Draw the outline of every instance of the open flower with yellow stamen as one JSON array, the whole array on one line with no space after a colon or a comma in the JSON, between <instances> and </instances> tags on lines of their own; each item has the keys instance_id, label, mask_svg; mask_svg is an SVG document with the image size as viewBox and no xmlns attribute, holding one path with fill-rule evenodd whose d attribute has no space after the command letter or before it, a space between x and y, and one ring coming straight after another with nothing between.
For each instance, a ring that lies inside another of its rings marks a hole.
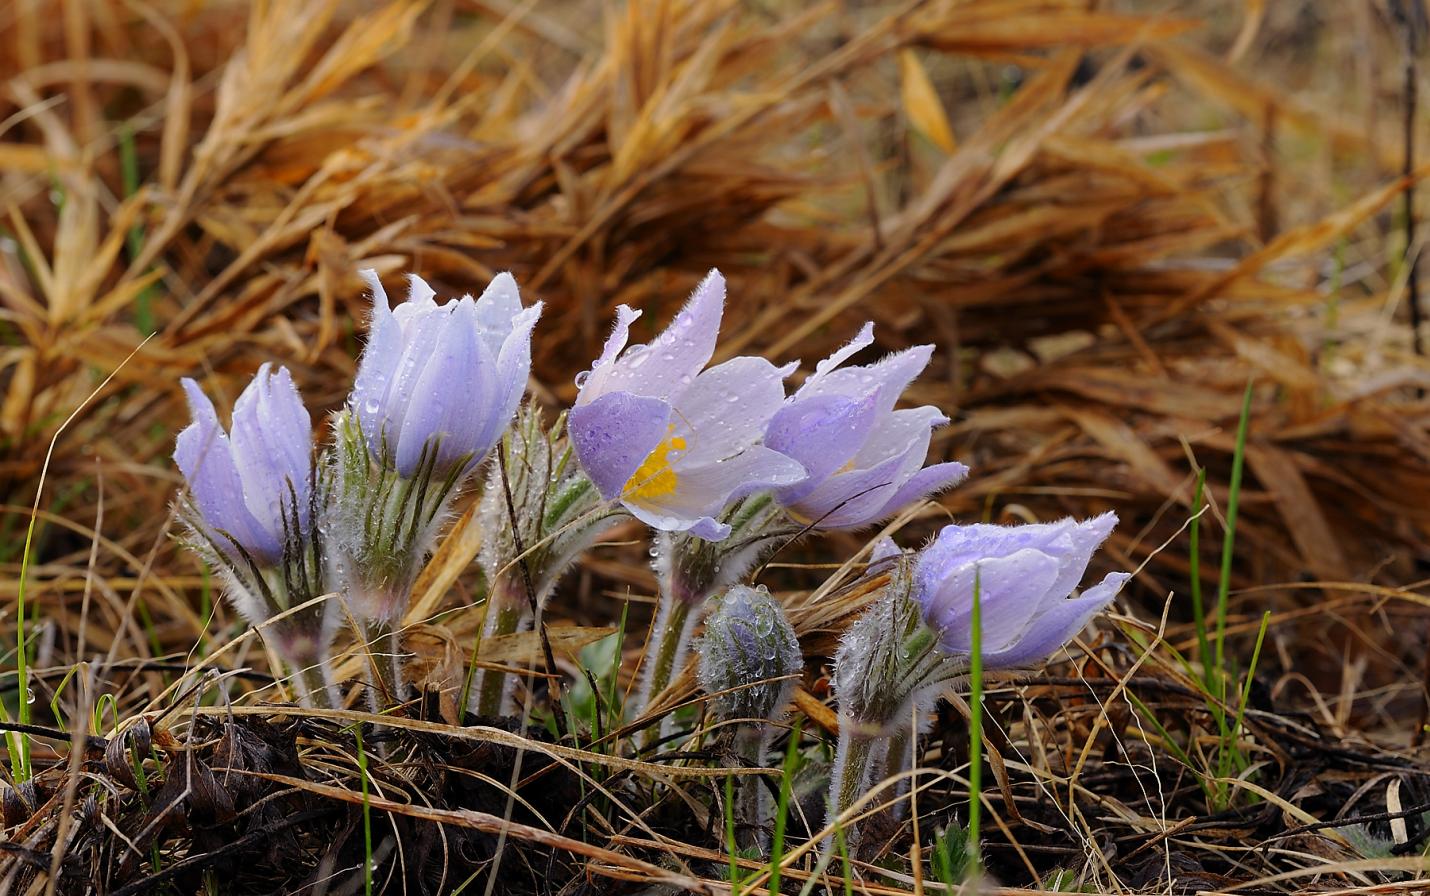
<instances>
[{"instance_id":1,"label":"open flower with yellow stamen","mask_svg":"<svg viewBox=\"0 0 1430 896\"><path fill-rule=\"evenodd\" d=\"M714 351L724 306L724 278L713 269L665 331L650 343L626 348L630 326L640 313L620 305L613 333L590 371L577 378L580 391L567 423L577 459L602 495L657 530L655 564L661 590L649 661L644 664L637 705L644 708L684 664L704 600L742 577L770 543L783 513L770 490L796 484L807 475L800 463L760 443L771 419L785 399L783 380L795 366L777 367L761 357L739 357L706 369Z\"/></svg>"},{"instance_id":2,"label":"open flower with yellow stamen","mask_svg":"<svg viewBox=\"0 0 1430 896\"><path fill-rule=\"evenodd\" d=\"M627 347L630 325L641 313L620 305L614 330L592 369L577 379L580 391L567 424L579 462L606 499L619 501L630 513L656 529L718 541L730 535L730 526L717 518L732 501L758 490L793 485L806 476L800 463L760 444L768 423L785 398L782 381L794 367L778 368L761 357L739 357L705 370L713 354L724 306L724 278L711 270L669 327L650 344Z\"/></svg>"}]
</instances>

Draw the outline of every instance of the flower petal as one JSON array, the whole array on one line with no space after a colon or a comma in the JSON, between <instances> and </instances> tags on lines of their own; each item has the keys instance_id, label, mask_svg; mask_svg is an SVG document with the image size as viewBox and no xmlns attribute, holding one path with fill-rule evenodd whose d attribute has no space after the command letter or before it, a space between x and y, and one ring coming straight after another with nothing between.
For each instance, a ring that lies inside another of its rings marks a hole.
<instances>
[{"instance_id":1,"label":"flower petal","mask_svg":"<svg viewBox=\"0 0 1430 896\"><path fill-rule=\"evenodd\" d=\"M714 518L732 501L758 490L790 484L804 476L803 468L795 461L763 446L753 446L738 454L718 463L680 471L673 489L666 493L627 498L625 505L636 515L655 528L665 531L689 531L702 537L710 538L694 528L706 518Z\"/></svg>"},{"instance_id":2,"label":"flower petal","mask_svg":"<svg viewBox=\"0 0 1430 896\"><path fill-rule=\"evenodd\" d=\"M1058 573L1058 563L1055 558L1034 549L1023 549L1004 557L978 560L956 568L942 580L934 593L917 595L930 625L939 631L944 648L958 654L971 651L971 619L974 587L978 588L982 622L981 643L984 654L1005 650L1012 645L1042 609L1045 596Z\"/></svg>"},{"instance_id":3,"label":"flower petal","mask_svg":"<svg viewBox=\"0 0 1430 896\"><path fill-rule=\"evenodd\" d=\"M969 469L966 465L958 462L944 462L919 470L902 485L880 511L876 519L886 519L898 513L908 506L961 483L967 476Z\"/></svg>"},{"instance_id":4,"label":"flower petal","mask_svg":"<svg viewBox=\"0 0 1430 896\"><path fill-rule=\"evenodd\" d=\"M362 354L349 403L371 445L373 439L380 430L380 414L402 354L402 330L389 306L387 296L375 271L367 269L359 272L373 292L373 306L367 344Z\"/></svg>"},{"instance_id":5,"label":"flower petal","mask_svg":"<svg viewBox=\"0 0 1430 896\"><path fill-rule=\"evenodd\" d=\"M404 476L411 476L420 466L425 446L433 444L437 453L433 470L444 470L473 450L471 443L480 432L496 391L493 374L495 365L478 335L475 303L468 297L440 310L442 325L435 334L435 343L419 347L429 356L416 376L404 414L395 454L396 469Z\"/></svg>"},{"instance_id":6,"label":"flower petal","mask_svg":"<svg viewBox=\"0 0 1430 896\"><path fill-rule=\"evenodd\" d=\"M594 400L610 391L606 385L612 371L614 363L628 342L630 325L643 314L623 304L617 307L617 316L611 333L604 344L601 355L594 361L590 370L577 374L575 381L579 391L575 404L580 405Z\"/></svg>"},{"instance_id":7,"label":"flower petal","mask_svg":"<svg viewBox=\"0 0 1430 896\"><path fill-rule=\"evenodd\" d=\"M868 468L897 456L917 455L913 469L921 465L926 456L932 429L948 422L948 418L933 406L923 406L889 413L878 408L886 402L882 390L875 402L878 424L853 458L855 468Z\"/></svg>"},{"instance_id":8,"label":"flower petal","mask_svg":"<svg viewBox=\"0 0 1430 896\"><path fill-rule=\"evenodd\" d=\"M783 371L761 357L741 356L702 371L674 404L675 434L687 440L688 448L675 465L677 469L713 463L729 457L760 440L770 420L784 402Z\"/></svg>"},{"instance_id":9,"label":"flower petal","mask_svg":"<svg viewBox=\"0 0 1430 896\"><path fill-rule=\"evenodd\" d=\"M1093 554L1111 533L1119 520L1114 512L1107 512L1094 518L1078 522L1065 529L1062 537L1049 544L1044 550L1058 557L1061 563L1060 575L1049 592L1059 599L1071 593L1083 579Z\"/></svg>"},{"instance_id":10,"label":"flower petal","mask_svg":"<svg viewBox=\"0 0 1430 896\"><path fill-rule=\"evenodd\" d=\"M831 372L837 369L850 357L859 351L873 343L873 322L866 322L856 336L848 343L838 349L827 358L816 363L816 372L806 380L806 386L819 383Z\"/></svg>"},{"instance_id":11,"label":"flower petal","mask_svg":"<svg viewBox=\"0 0 1430 896\"><path fill-rule=\"evenodd\" d=\"M892 458L882 464L868 470L857 470L831 477L789 508L799 517L821 529L852 528L864 525L874 520L875 516L888 502L901 483L899 476L906 475L903 458Z\"/></svg>"},{"instance_id":12,"label":"flower petal","mask_svg":"<svg viewBox=\"0 0 1430 896\"><path fill-rule=\"evenodd\" d=\"M435 292L427 282L414 273L408 275L409 290L407 300L394 309L394 316L405 332L412 321L436 309Z\"/></svg>"},{"instance_id":13,"label":"flower petal","mask_svg":"<svg viewBox=\"0 0 1430 896\"><path fill-rule=\"evenodd\" d=\"M671 406L661 399L614 391L585 404L579 404L571 410L567 423L573 446L582 467L605 498L612 499L620 496L626 484L649 454L667 437Z\"/></svg>"},{"instance_id":14,"label":"flower petal","mask_svg":"<svg viewBox=\"0 0 1430 896\"><path fill-rule=\"evenodd\" d=\"M531 367L531 339L533 330L543 312L543 303L539 302L519 311L510 322L509 330L500 348L495 367L495 406L486 416L487 426L475 443L479 454L484 456L497 441L514 416L526 389Z\"/></svg>"},{"instance_id":15,"label":"flower petal","mask_svg":"<svg viewBox=\"0 0 1430 896\"><path fill-rule=\"evenodd\" d=\"M428 312L419 316L411 316L403 334L403 350L399 361L391 375L391 384L376 421L376 432L366 433L370 444L384 445L402 475L410 475L415 464L416 452L412 454L411 465L396 463L396 457L403 438L403 431L412 408L414 396L423 372L436 354L434 350L442 336L445 327L450 325L451 308L434 306Z\"/></svg>"},{"instance_id":16,"label":"flower petal","mask_svg":"<svg viewBox=\"0 0 1430 896\"><path fill-rule=\"evenodd\" d=\"M851 460L868 437L875 420L875 399L872 394L861 400L838 395L826 395L803 399L796 397L779 410L770 421L764 440L765 445L799 461L809 477L801 484L780 490L778 500L786 506L794 505L817 488Z\"/></svg>"},{"instance_id":17,"label":"flower petal","mask_svg":"<svg viewBox=\"0 0 1430 896\"><path fill-rule=\"evenodd\" d=\"M648 345L632 346L612 363L601 365L606 375L597 379L595 369L585 387L599 390L594 394L618 391L659 398L672 398L682 392L712 357L723 311L725 290L723 277L713 269L696 289L686 305L663 332Z\"/></svg>"},{"instance_id":18,"label":"flower petal","mask_svg":"<svg viewBox=\"0 0 1430 896\"><path fill-rule=\"evenodd\" d=\"M490 356L494 358L498 357L512 330L519 315L523 313L517 282L509 272L501 272L493 279L482 293L475 306L478 332Z\"/></svg>"},{"instance_id":19,"label":"flower petal","mask_svg":"<svg viewBox=\"0 0 1430 896\"><path fill-rule=\"evenodd\" d=\"M184 378L182 384L187 396L194 421L177 436L174 458L189 486L194 503L208 527L227 533L260 562L275 562L281 555L281 544L252 515L245 500L242 481L232 456L230 443L219 422L212 403L192 379ZM227 552L234 553L227 539L220 534L215 542Z\"/></svg>"},{"instance_id":20,"label":"flower petal","mask_svg":"<svg viewBox=\"0 0 1430 896\"><path fill-rule=\"evenodd\" d=\"M276 538L281 539L285 530L284 519L296 502L298 515L295 522L300 529L306 529L309 519L309 493L312 458L312 431L311 418L286 367L271 373L272 364L264 364L235 402L230 442L233 461L239 475L246 503L255 520Z\"/></svg>"},{"instance_id":21,"label":"flower petal","mask_svg":"<svg viewBox=\"0 0 1430 896\"><path fill-rule=\"evenodd\" d=\"M987 669L1010 669L1038 664L1049 658L1074 637L1100 612L1110 603L1131 576L1123 571L1109 574L1098 584L1076 598L1060 601L1042 613L1028 628L1016 643L1003 650L985 654L984 663Z\"/></svg>"},{"instance_id":22,"label":"flower petal","mask_svg":"<svg viewBox=\"0 0 1430 896\"><path fill-rule=\"evenodd\" d=\"M890 355L871 365L832 370L816 381L807 383L801 390L801 395L837 394L860 396L876 390L881 391L880 410L883 414L891 411L903 391L926 367L932 355L933 345L920 345Z\"/></svg>"}]
</instances>

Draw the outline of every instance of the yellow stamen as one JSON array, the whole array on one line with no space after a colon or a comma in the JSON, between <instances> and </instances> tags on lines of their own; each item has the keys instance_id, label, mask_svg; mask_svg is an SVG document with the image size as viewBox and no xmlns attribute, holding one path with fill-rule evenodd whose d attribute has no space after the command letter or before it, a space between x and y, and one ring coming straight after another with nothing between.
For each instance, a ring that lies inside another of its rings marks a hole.
<instances>
[{"instance_id":1,"label":"yellow stamen","mask_svg":"<svg viewBox=\"0 0 1430 896\"><path fill-rule=\"evenodd\" d=\"M669 426L669 434L644 460L625 485L623 495L627 498L647 500L665 496L674 492L678 483L677 473L671 468L671 453L686 450L687 444L685 438L673 435L675 426Z\"/></svg>"}]
</instances>

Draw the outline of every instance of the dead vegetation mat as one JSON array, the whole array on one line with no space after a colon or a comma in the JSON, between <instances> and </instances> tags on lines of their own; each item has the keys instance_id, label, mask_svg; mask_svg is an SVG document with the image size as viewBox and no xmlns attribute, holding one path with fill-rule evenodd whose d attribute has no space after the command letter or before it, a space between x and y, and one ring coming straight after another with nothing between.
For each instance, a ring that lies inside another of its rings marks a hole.
<instances>
[{"instance_id":1,"label":"dead vegetation mat","mask_svg":"<svg viewBox=\"0 0 1430 896\"><path fill-rule=\"evenodd\" d=\"M470 723L423 705L390 726L303 715L264 702L264 653L211 593L207 579L173 542L171 438L185 418L178 377L191 374L228 397L265 360L287 364L316 411L341 405L363 336L362 267L420 272L441 292L474 291L503 269L548 306L533 349L536 398L568 402L619 302L647 309L639 328L662 322L711 266L732 284L721 350L813 362L872 318L881 351L932 340L937 359L910 395L950 414L934 453L970 463L975 474L904 529L910 545L948 519L1005 521L1118 511L1111 561L1140 573L1121 617L1084 658L988 696L1003 760L987 862L998 880L1034 887L1065 867L1096 889L1293 892L1424 886L1428 606L1423 584L1430 557L1430 372L1407 327L1419 242L1400 203L1423 170L1403 161L1398 93L1405 4L1130 4L1035 0L877 4L313 3L242 4L16 3L0 8L0 486L9 497L0 529L0 641L12 644L25 531L37 509L25 598L34 611L38 777L7 789L0 878L14 892L350 892L364 853L363 779L381 884L442 893L496 871L496 892L633 892L650 883L723 893L719 821L698 817L718 786L567 742ZM1216 725L1174 655L1190 652L1188 532L1198 470L1207 474L1201 576L1214 592L1236 424L1247 383L1252 395L1244 487L1231 565L1230 643L1247 653L1264 610L1272 613L1243 733L1259 791L1220 811L1127 695L1194 754ZM801 712L810 744L821 738L823 660L857 604L802 608L801 599L863 543L842 535L781 555L770 580L788 592L810 666ZM611 626L624 599L652 592L642 544L596 550L557 597L552 612L581 625ZM874 860L890 866L967 802L951 775L920 790L922 829L890 821ZM438 629L477 597L475 575L438 576L408 621ZM962 714L949 706L920 753L927 768L958 769ZM915 889L906 862L859 878L869 893ZM1371 860L1343 828L1358 825L1386 848ZM66 724L101 705L106 736ZM193 694L221 692L235 702L195 709ZM222 681L185 674L202 656ZM441 559L465 570L467 542ZM614 779L597 812L590 786Z\"/></svg>"}]
</instances>

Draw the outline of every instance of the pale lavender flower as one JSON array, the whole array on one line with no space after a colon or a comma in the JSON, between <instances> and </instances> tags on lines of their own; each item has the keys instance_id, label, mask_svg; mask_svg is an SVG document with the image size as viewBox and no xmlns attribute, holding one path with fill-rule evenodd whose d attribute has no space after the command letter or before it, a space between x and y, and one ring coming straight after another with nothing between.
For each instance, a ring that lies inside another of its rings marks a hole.
<instances>
[{"instance_id":1,"label":"pale lavender flower","mask_svg":"<svg viewBox=\"0 0 1430 896\"><path fill-rule=\"evenodd\" d=\"M360 272L373 291L373 317L367 346L362 357L350 401L372 455L405 477L413 477L424 460L439 476L460 463L467 472L485 457L514 415L525 388L531 362L530 335L541 313L541 303L522 308L515 280L507 273L499 274L476 301L469 296L439 305L434 300L434 291L421 278L411 274L408 300L393 310L375 270ZM436 456L424 458L424 447Z\"/></svg>"},{"instance_id":2,"label":"pale lavender flower","mask_svg":"<svg viewBox=\"0 0 1430 896\"><path fill-rule=\"evenodd\" d=\"M794 367L777 368L761 357L739 357L705 370L713 353L723 311L724 279L713 269L670 325L653 343L626 348L630 326L640 313L620 305L613 332L592 369L577 380L580 390L568 424L578 459L606 500L619 500L628 511L652 527L667 532L685 532L709 540L723 540L731 529L716 517L732 500L766 488L792 485L805 477L800 464L759 443L770 419L785 398L782 381Z\"/></svg>"},{"instance_id":3,"label":"pale lavender flower","mask_svg":"<svg viewBox=\"0 0 1430 896\"><path fill-rule=\"evenodd\" d=\"M334 521L338 576L344 581L347 603L366 626L378 653L389 654L390 670L377 663L379 691L400 700L404 658L396 628L410 601L411 590L445 520L451 500L499 439L515 414L525 388L531 361L530 335L541 313L541 303L523 309L513 277L500 273L476 301L469 296L438 305L433 291L419 276L410 276L409 300L392 310L376 272L364 269L361 274L373 291L373 314L369 336L345 413L337 421L336 463L338 498Z\"/></svg>"},{"instance_id":4,"label":"pale lavender flower","mask_svg":"<svg viewBox=\"0 0 1430 896\"><path fill-rule=\"evenodd\" d=\"M311 419L288 371L265 363L235 403L230 433L224 431L212 403L192 379L182 380L194 421L177 436L174 458L189 486L188 500L181 503L184 518L195 537L191 544L220 574L230 601L251 625L263 627L273 648L294 668L302 701L333 705L338 701L327 654L337 621L328 602L293 611L326 592L324 545L316 518L323 504L321 481L314 472Z\"/></svg>"},{"instance_id":5,"label":"pale lavender flower","mask_svg":"<svg viewBox=\"0 0 1430 896\"><path fill-rule=\"evenodd\" d=\"M1117 516L1110 512L1080 523L1069 518L1057 522L1007 527L983 524L946 526L917 557L912 590L927 624L938 633L942 650L958 656L971 652L972 593L977 581L981 610L981 641L984 669L995 670L1025 667L1044 661L1071 639L1114 598L1131 575L1116 571L1075 597L1069 597L1081 581L1094 552L1116 526Z\"/></svg>"},{"instance_id":6,"label":"pale lavender flower","mask_svg":"<svg viewBox=\"0 0 1430 896\"><path fill-rule=\"evenodd\" d=\"M818 364L815 372L771 419L764 444L801 462L809 478L776 491L777 500L795 517L823 529L861 527L889 517L911 503L961 482L969 470L964 464L950 461L923 468L933 428L948 423L948 418L932 406L893 410L902 392L929 362L933 347L927 344L899 352L871 365L840 368L849 357L873 343L873 325L869 322L852 341Z\"/></svg>"},{"instance_id":7,"label":"pale lavender flower","mask_svg":"<svg viewBox=\"0 0 1430 896\"><path fill-rule=\"evenodd\" d=\"M209 399L193 379L182 380L194 421L177 436L174 458L189 486L191 498L210 541L232 559L241 560L243 552L260 564L277 564L282 558L289 536L308 531L310 523L310 491L312 468L312 431L310 417L287 369L265 364L235 402L231 436L225 432Z\"/></svg>"},{"instance_id":8,"label":"pale lavender flower","mask_svg":"<svg viewBox=\"0 0 1430 896\"><path fill-rule=\"evenodd\" d=\"M911 739L920 731L940 692L967 679L973 645L972 606L976 587L981 611L979 641L983 668L989 672L1025 668L1047 660L1111 602L1130 575L1116 571L1076 597L1070 597L1082 579L1093 554L1118 522L1113 512L1088 520L1005 527L990 525L947 526L923 551L907 556L886 540L875 546L876 563L890 565L883 595L847 631L835 656L834 689L840 705L840 734L829 799L830 820L847 813L885 763L893 777L906 770Z\"/></svg>"}]
</instances>

